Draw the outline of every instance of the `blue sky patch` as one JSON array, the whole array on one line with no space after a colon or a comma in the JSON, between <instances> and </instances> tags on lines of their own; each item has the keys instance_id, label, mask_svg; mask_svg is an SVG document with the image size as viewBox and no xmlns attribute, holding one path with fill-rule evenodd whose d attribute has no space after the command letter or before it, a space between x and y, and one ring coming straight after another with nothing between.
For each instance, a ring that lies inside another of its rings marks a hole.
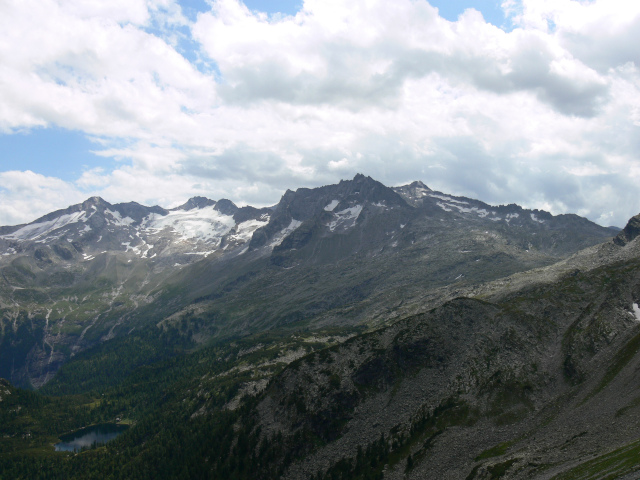
<instances>
[{"instance_id":1,"label":"blue sky patch","mask_svg":"<svg viewBox=\"0 0 640 480\"><path fill-rule=\"evenodd\" d=\"M37 128L25 133L5 134L0 135L0 151L2 155L1 166L3 171L17 170L22 171L30 170L46 176L58 177L66 181L75 181L87 168L108 167L115 162L111 159L98 156L91 153L92 150L99 150L98 146L90 141L83 133L59 128Z\"/></svg>"}]
</instances>

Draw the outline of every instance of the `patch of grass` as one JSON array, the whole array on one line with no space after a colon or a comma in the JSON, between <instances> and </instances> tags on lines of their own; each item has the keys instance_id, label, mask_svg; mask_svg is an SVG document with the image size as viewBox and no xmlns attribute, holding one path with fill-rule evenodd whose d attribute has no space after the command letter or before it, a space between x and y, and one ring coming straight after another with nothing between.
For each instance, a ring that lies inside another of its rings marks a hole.
<instances>
[{"instance_id":1,"label":"patch of grass","mask_svg":"<svg viewBox=\"0 0 640 480\"><path fill-rule=\"evenodd\" d=\"M606 480L614 480L626 474L636 471L640 469L640 440L638 440L618 449L581 464L567 471L555 476L552 480L589 480L593 479Z\"/></svg>"},{"instance_id":2,"label":"patch of grass","mask_svg":"<svg viewBox=\"0 0 640 480\"><path fill-rule=\"evenodd\" d=\"M504 454L508 449L511 446L512 442L503 442L480 453L474 460L478 461L489 458L500 456Z\"/></svg>"}]
</instances>

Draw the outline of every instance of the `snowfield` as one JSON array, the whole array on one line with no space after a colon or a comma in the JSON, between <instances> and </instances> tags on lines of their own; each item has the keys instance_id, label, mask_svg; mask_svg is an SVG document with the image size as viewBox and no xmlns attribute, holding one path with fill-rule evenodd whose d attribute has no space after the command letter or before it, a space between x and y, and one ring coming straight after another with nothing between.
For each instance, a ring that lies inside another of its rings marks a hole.
<instances>
[{"instance_id":1,"label":"snowfield","mask_svg":"<svg viewBox=\"0 0 640 480\"><path fill-rule=\"evenodd\" d=\"M212 207L207 207L200 209L194 209L186 211L182 210L173 211L164 216L155 213L148 216L141 225L141 229L147 233L156 233L168 228L180 236L182 240L193 240L219 244L223 236L229 233L234 226L235 228L235 222L232 216L223 215Z\"/></svg>"}]
</instances>

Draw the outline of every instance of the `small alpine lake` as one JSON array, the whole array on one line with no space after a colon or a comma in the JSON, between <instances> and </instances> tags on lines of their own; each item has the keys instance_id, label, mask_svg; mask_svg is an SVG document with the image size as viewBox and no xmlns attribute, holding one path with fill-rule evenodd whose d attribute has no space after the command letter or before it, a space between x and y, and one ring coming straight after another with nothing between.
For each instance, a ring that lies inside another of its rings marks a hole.
<instances>
[{"instance_id":1,"label":"small alpine lake","mask_svg":"<svg viewBox=\"0 0 640 480\"><path fill-rule=\"evenodd\" d=\"M79 451L85 448L102 445L114 439L128 429L129 425L107 423L91 426L60 436L61 442L54 444L55 451Z\"/></svg>"}]
</instances>

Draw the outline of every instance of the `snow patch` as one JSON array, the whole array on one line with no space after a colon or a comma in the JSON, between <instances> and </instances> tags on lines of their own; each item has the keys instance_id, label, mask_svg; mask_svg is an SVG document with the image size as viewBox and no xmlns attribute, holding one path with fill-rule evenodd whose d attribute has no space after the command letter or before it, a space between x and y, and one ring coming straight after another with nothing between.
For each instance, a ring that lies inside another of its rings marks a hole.
<instances>
[{"instance_id":1,"label":"snow patch","mask_svg":"<svg viewBox=\"0 0 640 480\"><path fill-rule=\"evenodd\" d=\"M339 200L332 200L329 204L324 207L324 210L327 211L333 211L338 204L339 204Z\"/></svg>"},{"instance_id":2,"label":"snow patch","mask_svg":"<svg viewBox=\"0 0 640 480\"><path fill-rule=\"evenodd\" d=\"M278 234L274 238L269 247L274 247L280 245L284 239L292 232L298 228L302 223L302 222L298 220L292 219L289 225ZM245 252L240 252L243 253Z\"/></svg>"},{"instance_id":3,"label":"snow patch","mask_svg":"<svg viewBox=\"0 0 640 480\"><path fill-rule=\"evenodd\" d=\"M139 255L142 253L140 247L135 247L130 245L130 242L126 242L121 244L126 246L126 252L133 251L134 254Z\"/></svg>"},{"instance_id":4,"label":"snow patch","mask_svg":"<svg viewBox=\"0 0 640 480\"><path fill-rule=\"evenodd\" d=\"M136 221L128 216L123 218L120 213L120 212L107 209L104 213L111 215L112 219L107 221L111 224L121 226L129 226Z\"/></svg>"},{"instance_id":5,"label":"snow patch","mask_svg":"<svg viewBox=\"0 0 640 480\"><path fill-rule=\"evenodd\" d=\"M354 226L356 221L363 209L362 205L356 205L346 209L339 212L334 213L334 220L328 224L329 229L333 231L338 227L348 228Z\"/></svg>"},{"instance_id":6,"label":"snow patch","mask_svg":"<svg viewBox=\"0 0 640 480\"><path fill-rule=\"evenodd\" d=\"M431 194L428 195L428 196L449 202L457 203L462 204L468 204L468 202L464 201L457 200L451 197L443 195Z\"/></svg>"},{"instance_id":7,"label":"snow patch","mask_svg":"<svg viewBox=\"0 0 640 480\"><path fill-rule=\"evenodd\" d=\"M466 207L453 203L447 203L437 202L437 205L444 210L448 212L453 211L454 208L458 210L461 213L473 213L477 214L481 218L485 218L490 215L495 216L489 219L493 221L498 221L502 219L499 217L495 217L496 212L494 211L489 211L485 209L481 209L477 207ZM461 202L454 200L455 202L464 204L468 204L468 202Z\"/></svg>"},{"instance_id":8,"label":"snow patch","mask_svg":"<svg viewBox=\"0 0 640 480\"><path fill-rule=\"evenodd\" d=\"M205 259L209 255L216 252L216 250L211 250L213 251L195 252L186 252L186 255L203 255Z\"/></svg>"},{"instance_id":9,"label":"snow patch","mask_svg":"<svg viewBox=\"0 0 640 480\"><path fill-rule=\"evenodd\" d=\"M535 214L531 213L530 216L533 221L543 224L546 222L543 220L538 219Z\"/></svg>"},{"instance_id":10,"label":"snow patch","mask_svg":"<svg viewBox=\"0 0 640 480\"><path fill-rule=\"evenodd\" d=\"M8 235L0 236L0 238L15 240L35 240L53 231L70 224L85 221L86 211L81 211L69 214L64 214L52 220L29 224Z\"/></svg>"},{"instance_id":11,"label":"snow patch","mask_svg":"<svg viewBox=\"0 0 640 480\"><path fill-rule=\"evenodd\" d=\"M264 226L268 224L269 219L269 215L262 215L260 219L252 220L248 220L237 225L236 228L236 234L230 235L230 239L234 240L241 243L245 243L249 241L255 231L259 228Z\"/></svg>"},{"instance_id":12,"label":"snow patch","mask_svg":"<svg viewBox=\"0 0 640 480\"><path fill-rule=\"evenodd\" d=\"M142 256L142 252L140 247L135 247L130 245L131 242L122 242L121 245L125 246L125 252L133 251L134 254Z\"/></svg>"},{"instance_id":13,"label":"snow patch","mask_svg":"<svg viewBox=\"0 0 640 480\"><path fill-rule=\"evenodd\" d=\"M633 313L635 316L636 320L640 321L640 305L639 307L638 303L633 303Z\"/></svg>"},{"instance_id":14,"label":"snow patch","mask_svg":"<svg viewBox=\"0 0 640 480\"><path fill-rule=\"evenodd\" d=\"M479 209L476 207L468 208L462 207L458 205L449 205L452 207L456 208L462 213L475 213L482 218L488 217L489 213L486 209Z\"/></svg>"},{"instance_id":15,"label":"snow patch","mask_svg":"<svg viewBox=\"0 0 640 480\"><path fill-rule=\"evenodd\" d=\"M144 258L152 258L157 254L153 253L155 254L151 257L148 257L148 253L153 249L154 245L146 244L147 249L141 256Z\"/></svg>"}]
</instances>

